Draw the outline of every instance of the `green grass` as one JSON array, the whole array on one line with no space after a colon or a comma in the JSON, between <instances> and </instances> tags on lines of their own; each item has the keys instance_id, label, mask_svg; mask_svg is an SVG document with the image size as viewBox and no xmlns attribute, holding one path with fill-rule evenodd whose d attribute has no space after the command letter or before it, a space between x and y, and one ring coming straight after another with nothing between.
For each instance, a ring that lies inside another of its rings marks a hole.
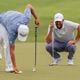
<instances>
[{"instance_id":1,"label":"green grass","mask_svg":"<svg viewBox=\"0 0 80 80\"><path fill-rule=\"evenodd\" d=\"M79 61L80 51L79 49L80 47L78 43L77 50L77 51L75 55L75 65L73 66L67 66L67 55L66 53L62 53L62 58L61 63L57 66L50 67L47 65L51 62L51 58L47 52L46 53L45 47L44 40L45 42L45 37L47 32L47 28L50 21L50 20L56 12L60 12L64 14L65 18L66 19L71 20L76 22L80 22L80 8L79 10L80 4L80 0L0 0L0 12L3 12L9 10L17 10L23 12L27 4L30 3L36 8L36 11L40 18L40 22L41 22L40 26L38 30L38 45L37 62L37 72L32 72L32 67L34 63L34 43L32 43L34 40L34 26L35 28L33 17L32 20L30 22L30 32L29 37L27 43L26 42L24 43L17 42L16 45L16 52L15 50L17 64L19 68L23 71L23 74L19 75L7 73L4 70L4 60L3 58L0 62L0 80L79 80L80 78L79 73L80 75L80 65Z\"/></svg>"},{"instance_id":2,"label":"green grass","mask_svg":"<svg viewBox=\"0 0 80 80\"><path fill-rule=\"evenodd\" d=\"M67 63L67 53L61 53L62 59L59 65L57 66L55 66L51 67L47 65L50 63L51 63L51 58L47 52L46 51L44 46L46 45L43 43L38 43L37 58L37 72L32 72L32 68L34 63L34 43L17 43L16 46L16 58L17 64L20 70L21 69L23 72L23 74L13 74L7 73L4 71L4 67L5 68L3 63L4 59L0 61L0 80L79 80L80 78L80 70L79 72L80 68L80 64L79 60L80 52L79 54L80 50L78 49L77 50L75 55L74 62L75 64L72 66L68 66ZM77 44L78 47L79 49L80 48L79 44L78 46Z\"/></svg>"}]
</instances>

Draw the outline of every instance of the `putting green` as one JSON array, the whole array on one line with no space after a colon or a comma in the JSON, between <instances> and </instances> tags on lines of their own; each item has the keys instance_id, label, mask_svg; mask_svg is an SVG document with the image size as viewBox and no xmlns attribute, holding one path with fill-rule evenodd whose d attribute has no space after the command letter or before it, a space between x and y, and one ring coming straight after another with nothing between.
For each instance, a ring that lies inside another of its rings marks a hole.
<instances>
[{"instance_id":1,"label":"putting green","mask_svg":"<svg viewBox=\"0 0 80 80\"><path fill-rule=\"evenodd\" d=\"M79 55L80 57L79 51L80 53L79 47L80 49L79 44L78 46L77 44L78 48L76 52L74 60L75 60L74 63L76 63L72 66L68 66L67 63L67 53L61 53L62 59L59 65L58 66L54 66L52 67L48 66L51 61L51 57L49 55L46 51L45 48L45 44L43 43L38 43L37 54L37 70L36 72L32 72L32 68L34 63L34 43L17 43L16 46L16 52L15 50L17 64L20 70L21 69L23 72L23 74L19 74L19 75L11 73L7 73L4 71L4 67L5 68L3 63L4 59L3 58L0 62L1 63L0 68L0 80L7 80L5 79L10 80L79 80L80 78L80 70L79 72L80 68L80 67L79 57L80 59Z\"/></svg>"}]
</instances>

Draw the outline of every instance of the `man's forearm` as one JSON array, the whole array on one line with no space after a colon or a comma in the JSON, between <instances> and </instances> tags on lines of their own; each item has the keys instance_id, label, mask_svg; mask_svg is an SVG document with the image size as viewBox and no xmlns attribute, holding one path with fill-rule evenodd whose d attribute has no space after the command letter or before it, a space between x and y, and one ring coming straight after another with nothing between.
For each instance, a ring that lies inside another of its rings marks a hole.
<instances>
[{"instance_id":1,"label":"man's forearm","mask_svg":"<svg viewBox=\"0 0 80 80\"><path fill-rule=\"evenodd\" d=\"M39 18L36 13L35 10L35 8L30 4L28 4L28 8L30 8L32 16L34 17L35 21L34 21L36 25L38 25L39 27L40 21L39 23Z\"/></svg>"},{"instance_id":2,"label":"man's forearm","mask_svg":"<svg viewBox=\"0 0 80 80\"><path fill-rule=\"evenodd\" d=\"M29 3L27 7L30 8L31 12L31 13L36 20L38 17L33 6L30 4Z\"/></svg>"},{"instance_id":3,"label":"man's forearm","mask_svg":"<svg viewBox=\"0 0 80 80\"><path fill-rule=\"evenodd\" d=\"M48 43L52 42L52 31L51 29L46 38L46 42Z\"/></svg>"},{"instance_id":4,"label":"man's forearm","mask_svg":"<svg viewBox=\"0 0 80 80\"><path fill-rule=\"evenodd\" d=\"M75 40L76 40L77 43L80 39L80 26L79 24L77 31L77 35Z\"/></svg>"}]
</instances>

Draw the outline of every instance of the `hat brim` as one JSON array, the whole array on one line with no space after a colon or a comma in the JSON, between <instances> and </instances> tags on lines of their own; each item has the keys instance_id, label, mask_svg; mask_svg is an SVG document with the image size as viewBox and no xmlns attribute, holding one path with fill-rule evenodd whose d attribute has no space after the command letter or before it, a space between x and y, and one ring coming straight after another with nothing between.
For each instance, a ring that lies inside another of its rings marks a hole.
<instances>
[{"instance_id":1,"label":"hat brim","mask_svg":"<svg viewBox=\"0 0 80 80\"><path fill-rule=\"evenodd\" d=\"M63 21L63 19L55 19L54 21L56 22L57 21Z\"/></svg>"},{"instance_id":2,"label":"hat brim","mask_svg":"<svg viewBox=\"0 0 80 80\"><path fill-rule=\"evenodd\" d=\"M28 36L29 35L24 36L24 37L18 34L18 40L24 42L27 40Z\"/></svg>"}]
</instances>

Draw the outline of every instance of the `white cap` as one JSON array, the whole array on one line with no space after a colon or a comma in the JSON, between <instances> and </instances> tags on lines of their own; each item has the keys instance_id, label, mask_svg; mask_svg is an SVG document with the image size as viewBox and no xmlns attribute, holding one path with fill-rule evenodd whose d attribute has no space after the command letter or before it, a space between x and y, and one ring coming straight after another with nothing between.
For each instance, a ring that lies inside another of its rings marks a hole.
<instances>
[{"instance_id":1,"label":"white cap","mask_svg":"<svg viewBox=\"0 0 80 80\"><path fill-rule=\"evenodd\" d=\"M26 41L28 36L29 30L28 26L26 25L21 24L18 29L18 40L21 41Z\"/></svg>"},{"instance_id":2,"label":"white cap","mask_svg":"<svg viewBox=\"0 0 80 80\"><path fill-rule=\"evenodd\" d=\"M56 13L54 17L54 21L56 22L57 21L63 21L64 17L63 14L59 13Z\"/></svg>"}]
</instances>

